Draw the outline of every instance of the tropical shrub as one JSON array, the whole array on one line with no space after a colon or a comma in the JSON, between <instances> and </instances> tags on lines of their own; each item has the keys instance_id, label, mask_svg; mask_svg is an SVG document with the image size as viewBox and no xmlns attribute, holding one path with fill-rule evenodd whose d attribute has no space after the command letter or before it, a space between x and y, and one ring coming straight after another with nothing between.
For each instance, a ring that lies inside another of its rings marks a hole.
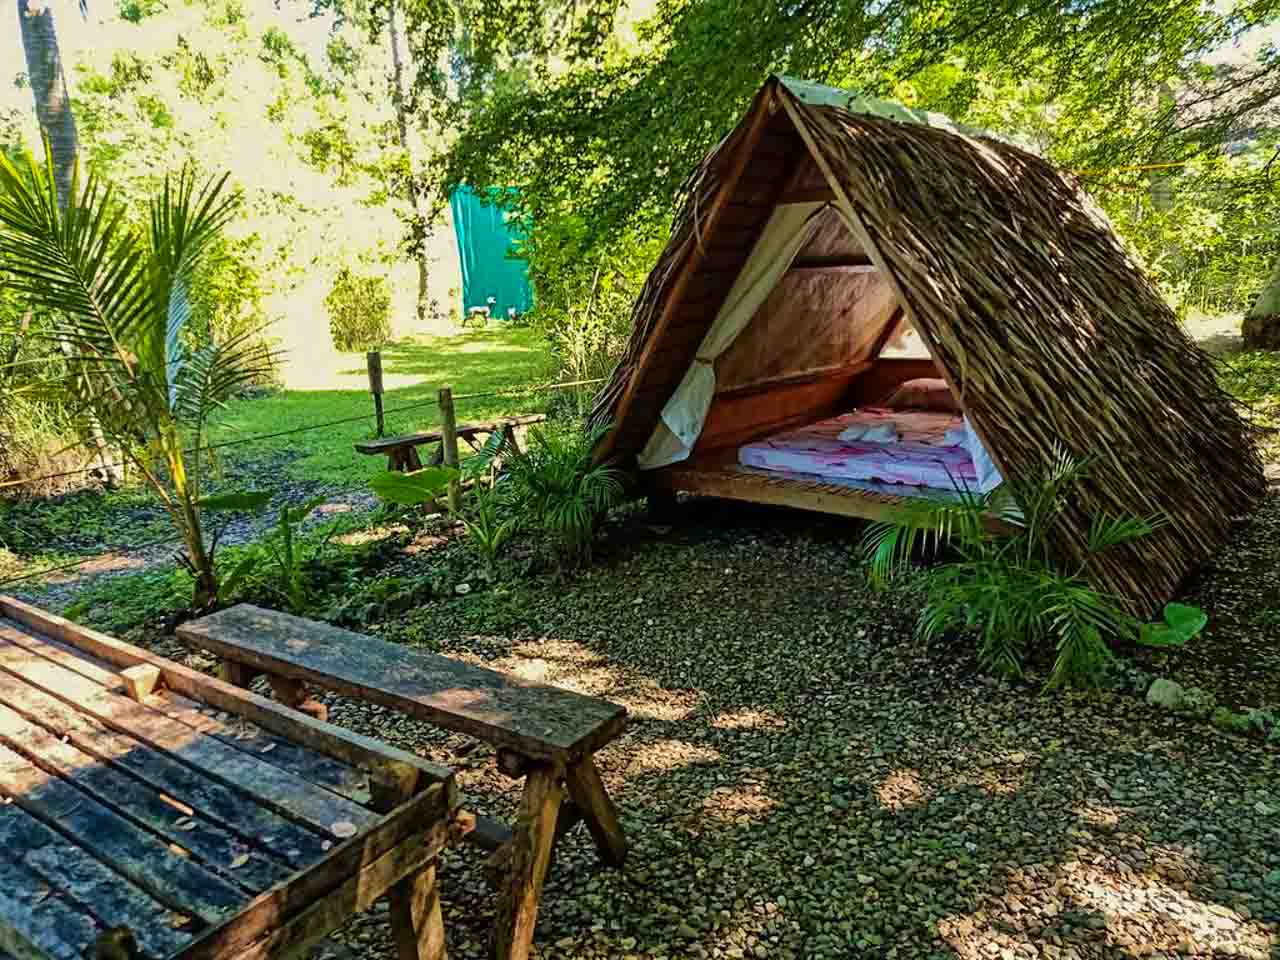
<instances>
[{"instance_id":1,"label":"tropical shrub","mask_svg":"<svg viewBox=\"0 0 1280 960\"><path fill-rule=\"evenodd\" d=\"M299 527L324 501L325 497L317 497L298 506L283 505L280 509L275 527L261 541L246 548L222 582L223 593L230 595L251 582L254 592L267 592L290 612L300 614L307 610L313 598L307 570L321 558L334 532L332 528L319 536L305 537Z\"/></svg>"},{"instance_id":2,"label":"tropical shrub","mask_svg":"<svg viewBox=\"0 0 1280 960\"><path fill-rule=\"evenodd\" d=\"M924 602L919 621L920 636L929 642L955 633L974 637L982 666L1004 677L1022 677L1027 662L1048 664L1047 688L1098 686L1113 657L1110 644L1119 641L1166 646L1183 645L1205 625L1195 608L1172 609L1165 624L1145 625L1126 611L1117 599L1095 588L1084 578L1084 563L1069 567L1052 548L1049 533L1053 522L1066 506L1088 466L1060 451L1054 468L1043 478L1028 483L1010 479L987 495L961 490L955 502L915 501L897 520L873 523L864 540L864 552L872 580L882 585L902 571L918 548L941 559L922 573ZM1087 552L1089 557L1152 534L1165 520L1158 518L1095 516L1088 531ZM990 514L1007 520L1013 529L1008 536L992 536L983 524Z\"/></svg>"},{"instance_id":3,"label":"tropical shrub","mask_svg":"<svg viewBox=\"0 0 1280 960\"><path fill-rule=\"evenodd\" d=\"M384 277L358 274L345 267L339 271L325 300L333 343L336 349L344 352L374 350L390 339L391 294L387 282Z\"/></svg>"},{"instance_id":4,"label":"tropical shrub","mask_svg":"<svg viewBox=\"0 0 1280 960\"><path fill-rule=\"evenodd\" d=\"M57 344L64 360L43 386L61 395L74 418L88 420L110 448L118 451L160 498L185 546L180 560L193 576L195 608L206 608L217 600L218 584L212 548L207 542L203 515L226 501L201 495L208 420L212 413L244 386L260 379L272 364L257 331L248 330L220 342L194 343L189 335L191 280L237 207L238 195L225 193L226 177L198 184L190 170L166 178L149 205L148 229L135 229L105 183L75 172L65 210L59 208L50 158L41 166L29 157L23 171L0 155L0 274L7 274L7 284L45 319L37 335Z\"/></svg>"},{"instance_id":5,"label":"tropical shrub","mask_svg":"<svg viewBox=\"0 0 1280 960\"><path fill-rule=\"evenodd\" d=\"M595 462L594 450L608 429L607 425L585 431L575 425L530 429L526 450L504 452L503 467L505 476L499 481L509 508L527 524L546 537L559 562L574 565L589 561L597 527L607 510L620 501L624 491L619 470L607 464Z\"/></svg>"},{"instance_id":6,"label":"tropical shrub","mask_svg":"<svg viewBox=\"0 0 1280 960\"><path fill-rule=\"evenodd\" d=\"M501 550L519 530L528 530L544 536L558 563L575 565L590 560L596 530L605 512L620 500L623 490L619 472L611 466L594 462L594 450L608 427L586 432L572 425L544 429L535 426L529 433L527 450L519 451L503 445L501 433L492 435L478 454L466 460L461 471L436 466L411 473L383 472L369 482L374 491L382 500L403 505L435 503L453 481L466 477L468 490L454 518L462 524L471 547L493 574Z\"/></svg>"}]
</instances>

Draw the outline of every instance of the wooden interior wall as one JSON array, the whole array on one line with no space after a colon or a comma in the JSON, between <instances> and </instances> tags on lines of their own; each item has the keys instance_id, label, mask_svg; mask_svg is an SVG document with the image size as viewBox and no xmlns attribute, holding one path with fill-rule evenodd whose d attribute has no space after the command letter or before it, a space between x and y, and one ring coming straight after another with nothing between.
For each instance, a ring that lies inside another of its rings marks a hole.
<instances>
[{"instance_id":1,"label":"wooden interior wall","mask_svg":"<svg viewBox=\"0 0 1280 960\"><path fill-rule=\"evenodd\" d=\"M941 376L931 359L899 358L881 358L851 382L845 400L850 408L863 405L874 404L882 399L895 387L908 380L926 377L932 378Z\"/></svg>"},{"instance_id":2,"label":"wooden interior wall","mask_svg":"<svg viewBox=\"0 0 1280 960\"><path fill-rule=\"evenodd\" d=\"M846 398L852 383L863 371L856 368L805 382L770 385L759 389L749 389L718 395L713 403L694 451L694 455L737 446L788 428L832 416L849 408Z\"/></svg>"}]
</instances>

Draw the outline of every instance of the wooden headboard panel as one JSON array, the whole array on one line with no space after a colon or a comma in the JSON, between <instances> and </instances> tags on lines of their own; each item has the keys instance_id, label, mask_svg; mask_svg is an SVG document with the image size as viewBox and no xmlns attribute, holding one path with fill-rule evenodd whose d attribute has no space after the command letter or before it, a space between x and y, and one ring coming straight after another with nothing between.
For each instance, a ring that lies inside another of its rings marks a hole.
<instances>
[{"instance_id":1,"label":"wooden headboard panel","mask_svg":"<svg viewBox=\"0 0 1280 960\"><path fill-rule=\"evenodd\" d=\"M777 381L718 393L714 398L702 432L692 452L696 455L738 446L786 429L812 422L880 400L899 384L915 378L940 376L931 359L892 359L864 363L820 374Z\"/></svg>"},{"instance_id":2,"label":"wooden headboard panel","mask_svg":"<svg viewBox=\"0 0 1280 960\"><path fill-rule=\"evenodd\" d=\"M931 359L901 358L881 358L852 382L846 400L848 408L875 403L885 397L897 386L909 380L919 378L938 378L942 376Z\"/></svg>"},{"instance_id":3,"label":"wooden headboard panel","mask_svg":"<svg viewBox=\"0 0 1280 960\"><path fill-rule=\"evenodd\" d=\"M729 447L736 447L761 437L836 414L848 408L846 397L851 383L868 369L866 363L818 375L749 387L716 394L694 451L695 455Z\"/></svg>"}]
</instances>

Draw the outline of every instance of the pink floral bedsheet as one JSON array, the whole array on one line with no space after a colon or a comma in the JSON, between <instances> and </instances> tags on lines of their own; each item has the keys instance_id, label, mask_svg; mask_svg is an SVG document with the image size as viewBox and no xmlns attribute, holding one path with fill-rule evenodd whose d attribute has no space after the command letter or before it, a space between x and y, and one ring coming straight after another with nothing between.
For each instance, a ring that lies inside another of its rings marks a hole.
<instances>
[{"instance_id":1,"label":"pink floral bedsheet","mask_svg":"<svg viewBox=\"0 0 1280 960\"><path fill-rule=\"evenodd\" d=\"M888 482L953 491L960 487L976 488L976 469L964 445L945 445L946 431L964 425L960 415L941 412L899 411L869 407L778 434L740 447L738 459L742 465L759 469L800 473L847 480ZM837 435L853 424L877 425L892 422L900 435L898 442L841 441Z\"/></svg>"}]
</instances>

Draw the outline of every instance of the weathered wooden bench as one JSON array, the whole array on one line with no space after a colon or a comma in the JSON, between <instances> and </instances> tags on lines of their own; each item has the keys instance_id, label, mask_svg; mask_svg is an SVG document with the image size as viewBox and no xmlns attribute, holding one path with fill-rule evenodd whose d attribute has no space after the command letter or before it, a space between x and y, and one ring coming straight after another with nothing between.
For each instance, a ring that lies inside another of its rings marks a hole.
<instances>
[{"instance_id":1,"label":"weathered wooden bench","mask_svg":"<svg viewBox=\"0 0 1280 960\"><path fill-rule=\"evenodd\" d=\"M436 877L437 855L467 827L452 772L402 751L284 708L280 704L7 597L0 597L0 885L0 954L23 960L81 960L103 940L132 940L149 960L266 960L301 957L352 916L386 895L399 960L444 960L446 952Z\"/></svg>"},{"instance_id":2,"label":"weathered wooden bench","mask_svg":"<svg viewBox=\"0 0 1280 960\"><path fill-rule=\"evenodd\" d=\"M444 463L443 430L430 431L355 442L354 447L356 452L366 455L387 455L388 470L409 472L421 469L423 465L417 451L418 447L434 443L438 445L428 462L433 465ZM474 450L479 450L482 446L476 437L502 433L504 446L518 447L515 429L546 421L546 414L531 414L480 424L457 426L456 434Z\"/></svg>"},{"instance_id":3,"label":"weathered wooden bench","mask_svg":"<svg viewBox=\"0 0 1280 960\"><path fill-rule=\"evenodd\" d=\"M439 727L469 735L496 746L498 769L510 777L526 779L514 830L481 818L469 838L493 850L505 873L499 895L496 952L500 960L523 960L529 953L543 883L556 840L580 820L587 826L605 863L622 865L627 842L592 755L623 732L627 710L614 703L285 614L242 604L181 626L176 633L184 641L220 656L232 681L246 686L258 673L275 679L272 685L292 703L307 705L309 684L395 709Z\"/></svg>"}]
</instances>

